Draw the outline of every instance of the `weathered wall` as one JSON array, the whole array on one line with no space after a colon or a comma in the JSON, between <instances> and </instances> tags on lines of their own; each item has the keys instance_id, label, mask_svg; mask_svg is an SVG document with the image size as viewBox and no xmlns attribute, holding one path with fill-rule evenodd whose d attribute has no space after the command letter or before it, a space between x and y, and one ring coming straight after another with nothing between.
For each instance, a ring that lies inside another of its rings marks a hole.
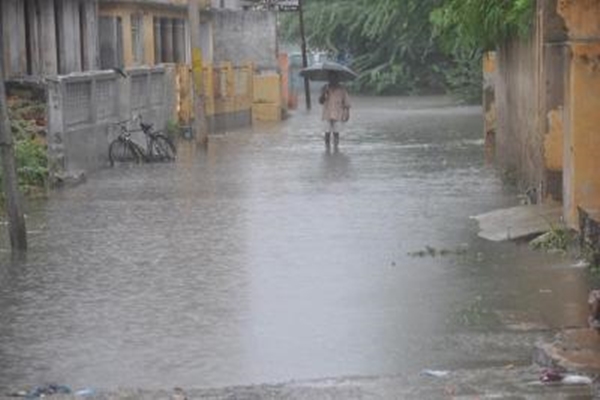
<instances>
[{"instance_id":1,"label":"weathered wall","mask_svg":"<svg viewBox=\"0 0 600 400\"><path fill-rule=\"evenodd\" d=\"M578 226L577 208L580 207L590 211L600 210L600 156L600 137L598 133L600 125L600 4L597 0L583 0L575 1L559 0L557 11L564 20L568 37L567 76L565 83L566 100L565 105L564 136L564 165L565 217L571 226Z\"/></svg>"},{"instance_id":2,"label":"weathered wall","mask_svg":"<svg viewBox=\"0 0 600 400\"><path fill-rule=\"evenodd\" d=\"M543 138L538 128L538 122L536 115L538 105L536 93L538 92L538 62L536 46L537 40L535 30L527 39L512 39L500 47L497 53L497 69L495 97L497 110L496 156L499 163L504 170L516 175L519 187L522 191L539 191L544 179Z\"/></svg>"},{"instance_id":3,"label":"weathered wall","mask_svg":"<svg viewBox=\"0 0 600 400\"><path fill-rule=\"evenodd\" d=\"M578 224L577 211L581 207L588 211L600 210L600 143L598 128L600 124L600 32L600 2L596 0L538 0L534 32L526 39L515 39L504 44L498 52L498 72L495 77L494 94L498 111L496 142L498 159L504 168L515 168L522 189L536 188L537 200L553 199L563 201L564 219L569 226L576 228Z\"/></svg>"},{"instance_id":4,"label":"weathered wall","mask_svg":"<svg viewBox=\"0 0 600 400\"><path fill-rule=\"evenodd\" d=\"M127 79L122 78L116 73L104 71L59 76L48 80L48 149L52 175L57 176L75 174L97 170L107 165L108 159L108 145L117 133L113 128L115 122L128 119L135 115L141 115L144 121L153 123L157 129L164 129L168 120L175 116L174 69L169 67L157 67L155 68L141 68L129 70ZM144 138L140 135L136 139L143 143Z\"/></svg>"},{"instance_id":5,"label":"weathered wall","mask_svg":"<svg viewBox=\"0 0 600 400\"><path fill-rule=\"evenodd\" d=\"M216 10L213 13L213 32L214 42L213 51L214 63L229 61L236 65L253 62L258 70L278 70L277 50L276 17L275 12L259 11L240 11Z\"/></svg>"}]
</instances>

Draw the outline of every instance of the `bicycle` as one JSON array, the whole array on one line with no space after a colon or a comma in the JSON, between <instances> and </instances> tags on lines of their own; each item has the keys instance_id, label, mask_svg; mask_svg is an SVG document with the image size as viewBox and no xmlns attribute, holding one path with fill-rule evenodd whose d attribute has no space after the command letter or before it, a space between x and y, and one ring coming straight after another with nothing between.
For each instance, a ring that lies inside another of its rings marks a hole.
<instances>
[{"instance_id":1,"label":"bicycle","mask_svg":"<svg viewBox=\"0 0 600 400\"><path fill-rule=\"evenodd\" d=\"M131 136L134 131L129 130L128 126L131 120L120 121L114 124L120 128L119 136L111 142L109 146L109 157L110 165L114 166L115 162L125 163L130 162L140 163L141 162L162 162L175 160L176 152L175 146L171 140L162 133L153 131L153 124L144 123L139 116L133 120L139 120L139 125L146 138L146 151L140 145L133 140Z\"/></svg>"}]
</instances>

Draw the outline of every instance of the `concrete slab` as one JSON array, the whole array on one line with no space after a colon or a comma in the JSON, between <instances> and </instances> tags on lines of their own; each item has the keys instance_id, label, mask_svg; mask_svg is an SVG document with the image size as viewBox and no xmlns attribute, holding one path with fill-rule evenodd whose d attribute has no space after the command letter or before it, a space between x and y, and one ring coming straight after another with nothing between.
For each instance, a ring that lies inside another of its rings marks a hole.
<instances>
[{"instance_id":1,"label":"concrete slab","mask_svg":"<svg viewBox=\"0 0 600 400\"><path fill-rule=\"evenodd\" d=\"M479 236L492 241L498 241L513 240L529 236L534 234L547 232L554 226L562 226L562 205L558 204L543 204L541 205L527 205L501 209L478 215L473 217L479 224L480 229Z\"/></svg>"}]
</instances>

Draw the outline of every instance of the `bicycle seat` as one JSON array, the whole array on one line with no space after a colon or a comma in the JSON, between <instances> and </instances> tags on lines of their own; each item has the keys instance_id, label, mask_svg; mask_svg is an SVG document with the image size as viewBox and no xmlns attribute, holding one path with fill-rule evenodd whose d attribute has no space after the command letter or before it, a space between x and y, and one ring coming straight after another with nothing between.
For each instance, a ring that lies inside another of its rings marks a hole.
<instances>
[{"instance_id":1,"label":"bicycle seat","mask_svg":"<svg viewBox=\"0 0 600 400\"><path fill-rule=\"evenodd\" d=\"M145 123L141 122L140 125L142 129L142 130L146 131L150 131L152 129L153 125L152 123Z\"/></svg>"}]
</instances>

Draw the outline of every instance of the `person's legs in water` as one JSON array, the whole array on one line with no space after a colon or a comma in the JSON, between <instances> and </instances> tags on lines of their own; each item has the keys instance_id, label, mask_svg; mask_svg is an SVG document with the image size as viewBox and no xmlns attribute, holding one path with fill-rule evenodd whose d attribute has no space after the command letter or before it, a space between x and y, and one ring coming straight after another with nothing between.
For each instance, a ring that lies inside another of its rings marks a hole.
<instances>
[{"instance_id":1,"label":"person's legs in water","mask_svg":"<svg viewBox=\"0 0 600 400\"><path fill-rule=\"evenodd\" d=\"M328 121L327 122L327 130L325 133L325 143L328 147L330 145L331 141L331 133L335 131L336 123L336 121L334 120L330 120Z\"/></svg>"},{"instance_id":2,"label":"person's legs in water","mask_svg":"<svg viewBox=\"0 0 600 400\"><path fill-rule=\"evenodd\" d=\"M333 140L334 146L338 146L339 142L339 132L333 132Z\"/></svg>"}]
</instances>

